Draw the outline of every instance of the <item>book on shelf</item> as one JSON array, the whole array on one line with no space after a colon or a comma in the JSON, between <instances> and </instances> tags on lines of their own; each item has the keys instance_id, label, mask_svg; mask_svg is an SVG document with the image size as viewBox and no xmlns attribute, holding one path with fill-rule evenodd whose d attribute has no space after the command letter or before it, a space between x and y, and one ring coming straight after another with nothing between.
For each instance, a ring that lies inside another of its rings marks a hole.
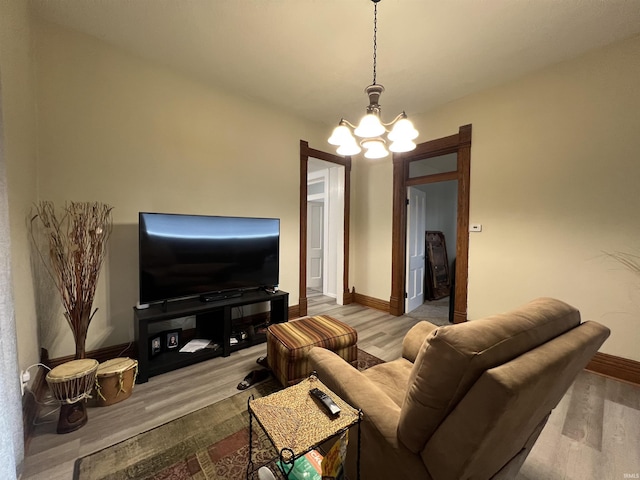
<instances>
[{"instance_id":1,"label":"book on shelf","mask_svg":"<svg viewBox=\"0 0 640 480\"><path fill-rule=\"evenodd\" d=\"M324 457L321 462L322 478L324 480L342 480L344 477L343 465L346 457L346 453L348 442L348 431L345 431L338 439Z\"/></svg>"},{"instance_id":2,"label":"book on shelf","mask_svg":"<svg viewBox=\"0 0 640 480\"><path fill-rule=\"evenodd\" d=\"M180 353L192 353L204 349L209 349L216 350L221 347L219 344L209 339L192 339L179 350Z\"/></svg>"},{"instance_id":3,"label":"book on shelf","mask_svg":"<svg viewBox=\"0 0 640 480\"><path fill-rule=\"evenodd\" d=\"M301 457L295 460L292 468L290 464L283 464L279 459L276 463L280 469L280 470L285 472L290 470L288 478L290 480L322 480L322 469L321 465L323 458L322 454L316 450L312 450Z\"/></svg>"}]
</instances>

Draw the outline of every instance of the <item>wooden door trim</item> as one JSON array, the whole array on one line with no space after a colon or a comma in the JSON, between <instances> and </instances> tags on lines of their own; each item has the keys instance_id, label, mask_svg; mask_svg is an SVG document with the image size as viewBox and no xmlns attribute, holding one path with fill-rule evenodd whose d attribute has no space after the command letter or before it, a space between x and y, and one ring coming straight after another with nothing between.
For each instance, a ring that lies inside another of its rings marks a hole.
<instances>
[{"instance_id":1,"label":"wooden door trim","mask_svg":"<svg viewBox=\"0 0 640 480\"><path fill-rule=\"evenodd\" d=\"M406 184L407 187L412 186L441 182L445 181L458 180L458 174L457 170L452 172L449 172L437 174L429 175L407 179Z\"/></svg>"},{"instance_id":2,"label":"wooden door trim","mask_svg":"<svg viewBox=\"0 0 640 480\"><path fill-rule=\"evenodd\" d=\"M458 180L457 207L456 270L454 314L454 323L467 321L467 282L468 278L469 220L470 157L472 125L460 126L457 134L421 143L413 151L402 154L393 154L393 209L392 232L392 271L390 305L390 314L399 316L403 314L406 286L406 230L407 226L406 207L406 186L418 184L418 179L408 180L409 162L434 157L457 152L457 169L454 176L449 173L421 177L421 183L429 183L435 181Z\"/></svg>"},{"instance_id":3,"label":"wooden door trim","mask_svg":"<svg viewBox=\"0 0 640 480\"><path fill-rule=\"evenodd\" d=\"M345 167L344 190L344 220L343 285L343 301L344 305L352 303L352 295L348 287L349 243L350 205L350 184L351 158L338 156L330 153L310 148L307 141L300 140L300 235L299 258L299 316L307 315L308 300L306 295L307 285L307 191L308 161L310 157L337 164Z\"/></svg>"}]
</instances>

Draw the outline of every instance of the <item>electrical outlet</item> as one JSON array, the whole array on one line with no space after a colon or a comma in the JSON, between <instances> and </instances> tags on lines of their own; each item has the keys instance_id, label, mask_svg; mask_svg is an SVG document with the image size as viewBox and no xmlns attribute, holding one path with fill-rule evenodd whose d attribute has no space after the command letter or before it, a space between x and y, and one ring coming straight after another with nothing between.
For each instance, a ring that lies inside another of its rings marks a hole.
<instances>
[{"instance_id":1,"label":"electrical outlet","mask_svg":"<svg viewBox=\"0 0 640 480\"><path fill-rule=\"evenodd\" d=\"M21 371L20 378L21 388L21 392L24 396L24 392L27 385L30 379L30 374L28 370L26 371Z\"/></svg>"}]
</instances>

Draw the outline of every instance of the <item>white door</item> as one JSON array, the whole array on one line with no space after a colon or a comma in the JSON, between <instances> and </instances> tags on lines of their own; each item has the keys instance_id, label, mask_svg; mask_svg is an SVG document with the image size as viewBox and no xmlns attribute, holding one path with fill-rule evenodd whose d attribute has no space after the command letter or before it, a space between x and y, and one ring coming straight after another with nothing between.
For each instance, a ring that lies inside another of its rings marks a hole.
<instances>
[{"instance_id":1,"label":"white door","mask_svg":"<svg viewBox=\"0 0 640 480\"><path fill-rule=\"evenodd\" d=\"M307 201L307 208L308 209L307 216L308 225L307 232L307 287L323 291L323 256L324 234L324 203L319 201Z\"/></svg>"},{"instance_id":2,"label":"white door","mask_svg":"<svg viewBox=\"0 0 640 480\"><path fill-rule=\"evenodd\" d=\"M345 239L344 220L345 182L345 167L309 157L308 162L309 170L307 180L307 203L322 202L324 219L323 225L319 225L321 212L312 212L307 205L307 286L309 290L321 291L324 296L335 298L338 305L343 305L344 277L344 243ZM322 244L322 251L312 252L313 248ZM312 254L314 265L309 264ZM321 282L321 286L316 286L317 281ZM315 278L310 279L312 271ZM319 243L322 236L323 244ZM312 238L315 244L311 244Z\"/></svg>"},{"instance_id":3,"label":"white door","mask_svg":"<svg viewBox=\"0 0 640 480\"><path fill-rule=\"evenodd\" d=\"M409 312L421 305L424 301L425 248L426 208L426 193L414 187L408 187L407 226L407 277L406 281L407 289L407 295L405 308L405 312Z\"/></svg>"}]
</instances>

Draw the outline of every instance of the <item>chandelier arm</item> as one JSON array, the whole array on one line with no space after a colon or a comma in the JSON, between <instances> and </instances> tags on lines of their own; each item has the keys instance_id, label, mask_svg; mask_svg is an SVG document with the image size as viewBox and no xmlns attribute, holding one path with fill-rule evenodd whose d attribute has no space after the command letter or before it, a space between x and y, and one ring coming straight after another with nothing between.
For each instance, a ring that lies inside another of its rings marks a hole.
<instances>
[{"instance_id":1,"label":"chandelier arm","mask_svg":"<svg viewBox=\"0 0 640 480\"><path fill-rule=\"evenodd\" d=\"M407 118L407 116L405 112L403 111L394 118L391 122L387 123L381 122L383 126L387 127L392 125L394 124L401 119L406 118Z\"/></svg>"},{"instance_id":2,"label":"chandelier arm","mask_svg":"<svg viewBox=\"0 0 640 480\"><path fill-rule=\"evenodd\" d=\"M356 125L353 124L347 120L343 118L342 118L340 122L340 125L346 125L353 129L357 128Z\"/></svg>"}]
</instances>

